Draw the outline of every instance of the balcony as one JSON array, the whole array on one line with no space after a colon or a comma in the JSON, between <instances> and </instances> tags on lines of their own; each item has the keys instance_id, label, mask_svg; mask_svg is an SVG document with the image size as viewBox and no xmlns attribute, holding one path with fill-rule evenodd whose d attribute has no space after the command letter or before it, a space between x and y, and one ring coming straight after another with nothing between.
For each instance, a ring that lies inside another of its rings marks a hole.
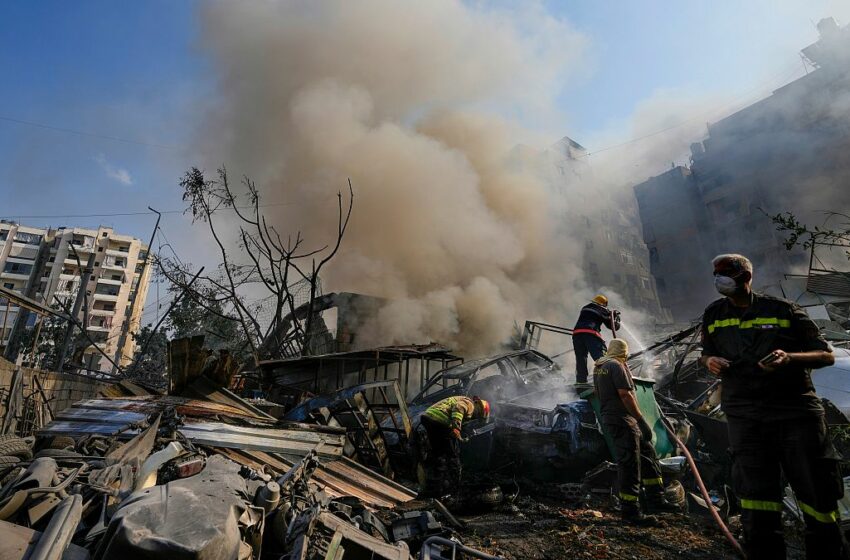
<instances>
[{"instance_id":1,"label":"balcony","mask_svg":"<svg viewBox=\"0 0 850 560\"><path fill-rule=\"evenodd\" d=\"M68 266L77 266L77 260L72 256L74 255L69 255L68 257L64 259L63 263ZM80 264L84 266L85 266L86 262L85 260L81 258L80 260Z\"/></svg>"},{"instance_id":2,"label":"balcony","mask_svg":"<svg viewBox=\"0 0 850 560\"><path fill-rule=\"evenodd\" d=\"M96 292L91 296L97 301L117 302L119 297L118 294L112 295L113 294L99 293Z\"/></svg>"},{"instance_id":3,"label":"balcony","mask_svg":"<svg viewBox=\"0 0 850 560\"><path fill-rule=\"evenodd\" d=\"M72 243L73 249L74 250L69 249L69 254L73 254L73 250L80 254L87 254L91 253L95 250L95 246L91 246L81 245L76 243Z\"/></svg>"},{"instance_id":4,"label":"balcony","mask_svg":"<svg viewBox=\"0 0 850 560\"><path fill-rule=\"evenodd\" d=\"M126 268L126 263L120 264L115 263L107 261L104 261L101 266L102 269L119 271L123 272Z\"/></svg>"},{"instance_id":5,"label":"balcony","mask_svg":"<svg viewBox=\"0 0 850 560\"><path fill-rule=\"evenodd\" d=\"M109 248L105 250L105 254L109 256L119 257L123 257L125 258L129 256L129 251L122 251L117 249Z\"/></svg>"},{"instance_id":6,"label":"balcony","mask_svg":"<svg viewBox=\"0 0 850 560\"><path fill-rule=\"evenodd\" d=\"M123 280L115 280L108 278L101 277L97 279L97 283L100 284L119 286L123 284Z\"/></svg>"},{"instance_id":7,"label":"balcony","mask_svg":"<svg viewBox=\"0 0 850 560\"><path fill-rule=\"evenodd\" d=\"M111 317L115 315L116 311L115 309L110 310L104 309L95 309L97 308L89 310L89 315L93 316L104 317Z\"/></svg>"},{"instance_id":8,"label":"balcony","mask_svg":"<svg viewBox=\"0 0 850 560\"><path fill-rule=\"evenodd\" d=\"M60 280L66 280L64 281L74 280L80 278L80 276L75 274L68 274L62 273L58 276Z\"/></svg>"},{"instance_id":9,"label":"balcony","mask_svg":"<svg viewBox=\"0 0 850 560\"><path fill-rule=\"evenodd\" d=\"M21 280L26 281L30 278L30 273L22 273L6 272L2 272L0 275L0 279L17 280Z\"/></svg>"},{"instance_id":10,"label":"balcony","mask_svg":"<svg viewBox=\"0 0 850 560\"><path fill-rule=\"evenodd\" d=\"M102 332L107 333L111 331L111 327L110 326L102 325L90 325L87 329L88 331L95 332Z\"/></svg>"}]
</instances>

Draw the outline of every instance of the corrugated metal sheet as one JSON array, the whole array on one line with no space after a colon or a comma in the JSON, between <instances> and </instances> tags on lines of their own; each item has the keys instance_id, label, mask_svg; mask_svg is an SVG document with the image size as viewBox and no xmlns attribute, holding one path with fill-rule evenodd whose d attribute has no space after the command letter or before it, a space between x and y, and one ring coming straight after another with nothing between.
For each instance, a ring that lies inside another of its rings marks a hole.
<instances>
[{"instance_id":1,"label":"corrugated metal sheet","mask_svg":"<svg viewBox=\"0 0 850 560\"><path fill-rule=\"evenodd\" d=\"M375 507L395 507L410 501L416 497L416 493L397 483L345 457L341 457L332 461L323 460L311 479L319 485L332 497L354 496ZM280 474L287 472L301 457L295 456L286 456L255 451L228 449L218 449L217 451L237 462L258 468L265 465Z\"/></svg>"},{"instance_id":2,"label":"corrugated metal sheet","mask_svg":"<svg viewBox=\"0 0 850 560\"><path fill-rule=\"evenodd\" d=\"M835 273L809 274L807 281L807 290L816 294L830 295L843 298L850 299L850 274L837 272Z\"/></svg>"},{"instance_id":3,"label":"corrugated metal sheet","mask_svg":"<svg viewBox=\"0 0 850 560\"><path fill-rule=\"evenodd\" d=\"M179 415L200 418L222 416L235 417L254 418L255 416L237 408L226 404L212 402L204 400L196 400L173 396L147 395L149 396L131 397L112 399L108 398L100 399L88 399L75 403L74 408L81 408L103 410L117 410L137 412L148 415L174 407Z\"/></svg>"},{"instance_id":4,"label":"corrugated metal sheet","mask_svg":"<svg viewBox=\"0 0 850 560\"><path fill-rule=\"evenodd\" d=\"M289 453L302 456L314 449L324 458L336 458L341 456L345 439L344 432L332 433L328 430L317 430L307 427L297 427L290 429L281 429L270 425L262 426L243 426L204 419L213 410L221 411L231 406L193 401L187 405L192 411L202 409L201 419L189 415L185 424L179 431L192 442L201 445L257 450L280 453ZM149 414L159 412L164 409L163 402L171 398L160 397L156 400L118 399L91 399L78 402L75 406L64 411L41 431L41 435L81 435L98 434L110 436L118 434L128 438L138 433L132 426L146 420ZM215 416L234 417L219 413ZM234 418L243 418L241 413ZM259 422L253 418L250 422Z\"/></svg>"}]
</instances>

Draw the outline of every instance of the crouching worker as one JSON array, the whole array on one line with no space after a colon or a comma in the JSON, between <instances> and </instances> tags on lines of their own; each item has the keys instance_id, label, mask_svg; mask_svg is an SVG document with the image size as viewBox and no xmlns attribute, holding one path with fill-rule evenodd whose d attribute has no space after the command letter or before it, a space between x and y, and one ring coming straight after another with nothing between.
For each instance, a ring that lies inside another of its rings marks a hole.
<instances>
[{"instance_id":1,"label":"crouching worker","mask_svg":"<svg viewBox=\"0 0 850 560\"><path fill-rule=\"evenodd\" d=\"M472 419L487 419L490 414L490 406L487 401L476 397L469 398L461 396L444 399L429 407L422 416L422 425L425 429L429 443L424 462L426 473L426 486L423 496L438 497L456 494L460 487L461 471L460 444L462 440L461 432L464 421Z\"/></svg>"},{"instance_id":2,"label":"crouching worker","mask_svg":"<svg viewBox=\"0 0 850 560\"><path fill-rule=\"evenodd\" d=\"M679 508L666 500L660 468L652 441L652 429L641 413L636 400L634 382L627 364L628 346L623 339L613 339L604 357L595 361L594 378L595 392L600 401L603 425L613 439L618 471L619 494L623 520L638 524L654 524L658 520L642 513L639 500L641 486L644 488L647 508L652 512L679 512Z\"/></svg>"}]
</instances>

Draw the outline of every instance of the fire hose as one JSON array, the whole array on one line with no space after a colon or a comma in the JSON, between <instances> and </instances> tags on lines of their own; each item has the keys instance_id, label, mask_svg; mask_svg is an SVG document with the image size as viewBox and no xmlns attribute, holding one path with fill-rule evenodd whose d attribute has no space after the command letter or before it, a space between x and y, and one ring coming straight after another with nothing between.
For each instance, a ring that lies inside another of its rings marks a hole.
<instances>
[{"instance_id":1,"label":"fire hose","mask_svg":"<svg viewBox=\"0 0 850 560\"><path fill-rule=\"evenodd\" d=\"M692 455L680 439L662 414L660 417L663 425L668 433L684 454L693 473L702 496L705 501L714 520L727 540L742 558L746 558L745 552L721 518L717 510L712 504L711 499L705 486Z\"/></svg>"}]
</instances>

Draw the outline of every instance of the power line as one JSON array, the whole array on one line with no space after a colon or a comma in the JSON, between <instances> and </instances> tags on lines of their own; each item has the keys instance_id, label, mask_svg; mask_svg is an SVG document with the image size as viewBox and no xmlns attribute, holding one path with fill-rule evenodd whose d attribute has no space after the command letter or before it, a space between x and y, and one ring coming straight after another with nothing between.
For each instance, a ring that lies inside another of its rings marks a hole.
<instances>
[{"instance_id":1,"label":"power line","mask_svg":"<svg viewBox=\"0 0 850 560\"><path fill-rule=\"evenodd\" d=\"M675 124L659 130L612 145L607 146L588 152L576 157L586 157L641 141L646 139L675 129L694 121L726 110L736 105L743 99L750 97L752 93L758 90L760 92L764 87L777 81L783 82L795 74L798 70L796 60L793 64L793 68L790 73L783 71L776 74L761 84L745 91L742 95L737 97L735 101L725 105L686 119ZM781 76L781 79L776 79Z\"/></svg>"},{"instance_id":2,"label":"power line","mask_svg":"<svg viewBox=\"0 0 850 560\"><path fill-rule=\"evenodd\" d=\"M177 150L182 148L178 146L167 145L142 141L140 140L130 139L96 133L61 127L19 119L0 115L0 121L2 121L49 130L71 134L79 136L90 137L120 142L124 143L162 149Z\"/></svg>"},{"instance_id":3,"label":"power line","mask_svg":"<svg viewBox=\"0 0 850 560\"><path fill-rule=\"evenodd\" d=\"M6 219L47 219L70 218L114 217L122 217L151 215L149 210L144 212L111 212L91 214L43 215L14 215L10 214L1 216ZM259 204L259 208L264 208L286 206L293 206L301 203L285 202L280 203ZM161 214L183 214L187 210L176 209L160 211ZM253 209L253 206L238 206L236 207L223 207L219 210Z\"/></svg>"}]
</instances>

